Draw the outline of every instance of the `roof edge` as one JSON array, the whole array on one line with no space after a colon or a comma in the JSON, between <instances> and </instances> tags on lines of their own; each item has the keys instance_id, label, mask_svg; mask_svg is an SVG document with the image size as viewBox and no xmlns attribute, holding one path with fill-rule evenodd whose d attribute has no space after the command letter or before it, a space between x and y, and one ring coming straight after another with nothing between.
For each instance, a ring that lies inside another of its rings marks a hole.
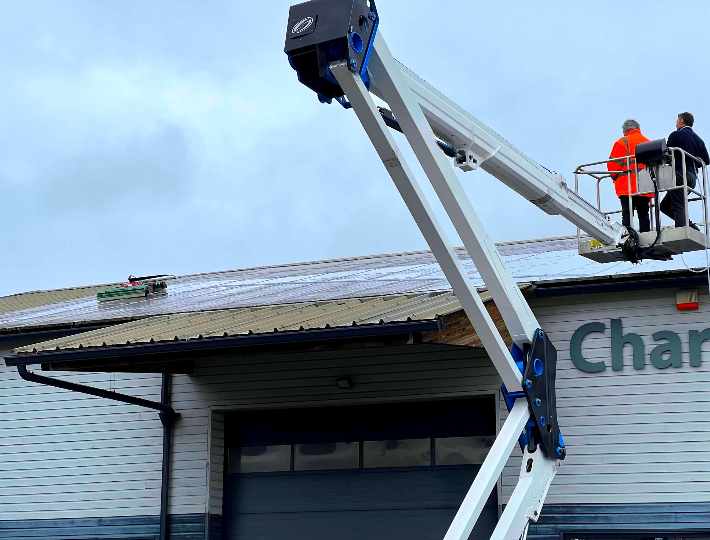
<instances>
[{"instance_id":1,"label":"roof edge","mask_svg":"<svg viewBox=\"0 0 710 540\"><path fill-rule=\"evenodd\" d=\"M111 326L110 324L98 324L81 326L79 325L68 325L64 327L31 331L15 331L3 333L0 328L0 344L21 341L31 340L36 343L47 341L81 333L97 330Z\"/></svg>"},{"instance_id":2,"label":"roof edge","mask_svg":"<svg viewBox=\"0 0 710 540\"><path fill-rule=\"evenodd\" d=\"M650 273L613 276L605 276L601 278L578 278L578 280L562 280L551 282L533 282L531 289L534 296L538 298L566 296L585 294L596 294L612 292L634 291L656 289L661 289L708 285L708 277L706 273L698 274L686 270L675 273Z\"/></svg>"},{"instance_id":3,"label":"roof edge","mask_svg":"<svg viewBox=\"0 0 710 540\"><path fill-rule=\"evenodd\" d=\"M306 330L301 330L223 337L200 338L184 341L159 342L135 345L116 346L17 354L4 357L6 366L32 365L57 362L69 362L98 359L105 360L139 356L143 357L159 355L222 350L252 346L286 344L310 341L320 341L361 337L369 337L437 331L442 329L441 318L427 320L385 323L356 326Z\"/></svg>"}]
</instances>

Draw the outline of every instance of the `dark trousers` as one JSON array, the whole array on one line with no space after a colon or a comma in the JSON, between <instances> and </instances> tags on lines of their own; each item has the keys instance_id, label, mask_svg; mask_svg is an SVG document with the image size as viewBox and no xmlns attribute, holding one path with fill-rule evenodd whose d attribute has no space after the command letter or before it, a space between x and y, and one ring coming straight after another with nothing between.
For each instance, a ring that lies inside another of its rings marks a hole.
<instances>
[{"instance_id":1,"label":"dark trousers","mask_svg":"<svg viewBox=\"0 0 710 540\"><path fill-rule=\"evenodd\" d=\"M684 189L677 189L672 191L668 191L660 204L660 208L661 212L674 220L676 227L682 227L686 226L686 222ZM689 188L695 188L697 179L696 173L691 170L686 170L687 184ZM680 186L683 185L683 179L682 172L676 171L676 185Z\"/></svg>"},{"instance_id":2,"label":"dark trousers","mask_svg":"<svg viewBox=\"0 0 710 540\"><path fill-rule=\"evenodd\" d=\"M639 232L646 232L650 231L650 219L649 210L651 197L637 196L631 196L632 210L636 211L639 221ZM627 227L631 227L631 218L629 206L629 196L619 196L622 210L622 224Z\"/></svg>"}]
</instances>

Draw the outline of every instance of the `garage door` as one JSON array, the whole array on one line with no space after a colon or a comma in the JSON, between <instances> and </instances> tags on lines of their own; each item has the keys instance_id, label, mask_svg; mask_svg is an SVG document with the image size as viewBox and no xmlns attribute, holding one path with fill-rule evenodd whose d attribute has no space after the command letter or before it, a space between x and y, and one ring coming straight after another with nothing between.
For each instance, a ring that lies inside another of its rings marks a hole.
<instances>
[{"instance_id":1,"label":"garage door","mask_svg":"<svg viewBox=\"0 0 710 540\"><path fill-rule=\"evenodd\" d=\"M494 439L495 427L495 403L493 397L473 399L320 409L300 409L229 414L226 418L227 455L223 517L223 540L278 540L283 539L334 540L429 540L443 537ZM471 538L489 538L497 519L497 499L493 492Z\"/></svg>"}]
</instances>

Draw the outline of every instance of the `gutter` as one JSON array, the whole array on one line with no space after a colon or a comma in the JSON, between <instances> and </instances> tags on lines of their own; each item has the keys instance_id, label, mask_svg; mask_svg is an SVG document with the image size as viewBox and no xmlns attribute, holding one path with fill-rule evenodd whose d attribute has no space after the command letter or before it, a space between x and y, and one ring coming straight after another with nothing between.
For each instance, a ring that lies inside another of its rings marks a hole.
<instances>
[{"instance_id":1,"label":"gutter","mask_svg":"<svg viewBox=\"0 0 710 540\"><path fill-rule=\"evenodd\" d=\"M601 282L565 284L539 284L533 283L532 288L535 297L540 298L587 294L592 294L671 288L695 287L709 284L705 273L699 275L670 278L655 278L639 280L629 279L611 279Z\"/></svg>"},{"instance_id":2,"label":"gutter","mask_svg":"<svg viewBox=\"0 0 710 540\"><path fill-rule=\"evenodd\" d=\"M156 402L119 393L44 376L28 371L26 365L16 365L19 376L26 381L90 395L147 408L157 410L163 427L163 446L161 482L160 540L169 540L168 507L171 441L172 427L180 415L174 411L170 404L170 374L163 374L161 388L161 402Z\"/></svg>"},{"instance_id":3,"label":"gutter","mask_svg":"<svg viewBox=\"0 0 710 540\"><path fill-rule=\"evenodd\" d=\"M336 339L348 339L362 337L372 337L399 334L415 334L425 332L442 330L442 320L435 320L385 323L368 325L306 330L300 330L225 337L199 338L183 341L173 341L132 345L99 347L9 355L4 358L7 366L22 366L45 363L103 359L105 360L132 357L163 355L173 355L183 353L212 351L264 345L285 344Z\"/></svg>"}]
</instances>

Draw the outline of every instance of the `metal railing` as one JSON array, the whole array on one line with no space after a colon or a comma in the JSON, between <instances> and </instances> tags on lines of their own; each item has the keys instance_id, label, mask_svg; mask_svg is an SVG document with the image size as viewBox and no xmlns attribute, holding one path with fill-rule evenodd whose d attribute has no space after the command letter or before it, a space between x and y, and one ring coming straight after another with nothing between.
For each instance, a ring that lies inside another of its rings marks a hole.
<instances>
[{"instance_id":1,"label":"metal railing","mask_svg":"<svg viewBox=\"0 0 710 540\"><path fill-rule=\"evenodd\" d=\"M632 196L654 195L650 202L651 217L651 230L657 230L656 226L660 227L660 216L658 224L653 218L653 211L659 202L655 201L656 189L646 190L639 190L638 181L640 172L644 170L644 166L639 167L635 159L635 155L630 155L618 158L611 158L578 166L574 171L575 181L575 193L579 194L580 177L587 176L596 179L596 189L597 209L605 215L608 220L613 215L622 213L622 210L603 211L601 207L601 184L604 179L617 175L616 182L621 176L626 174L629 211L629 225L636 230L632 200ZM707 236L709 230L707 198L708 182L706 164L701 160L681 149L676 147L669 147L670 157L670 163L666 162L663 164L670 167L673 182L670 186L656 186L660 198L661 193L682 189L685 211L685 227L690 225L689 203L699 201L703 203L703 222L698 224L703 227ZM696 188L689 188L686 162L688 158L692 159L697 165L701 173L701 182L696 182ZM682 156L682 184L677 184L676 167L676 151ZM622 171L594 170L614 162L627 169ZM581 236L581 230L577 228L578 243Z\"/></svg>"}]
</instances>

